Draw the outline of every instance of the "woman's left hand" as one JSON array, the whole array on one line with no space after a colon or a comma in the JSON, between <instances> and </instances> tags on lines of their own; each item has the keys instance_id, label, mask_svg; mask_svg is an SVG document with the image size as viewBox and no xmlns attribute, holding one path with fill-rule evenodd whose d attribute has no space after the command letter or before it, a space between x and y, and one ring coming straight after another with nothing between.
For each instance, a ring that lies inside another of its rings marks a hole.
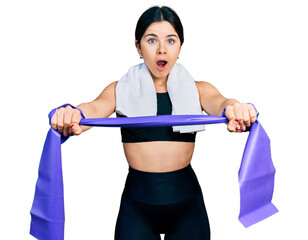
<instances>
[{"instance_id":1,"label":"woman's left hand","mask_svg":"<svg viewBox=\"0 0 308 240\"><path fill-rule=\"evenodd\" d=\"M229 122L227 127L228 131L233 132L242 132L246 131L247 128L251 126L252 123L256 121L256 111L253 105L252 104L240 103L235 103L232 105L228 105L226 108L225 112L225 116L228 118Z\"/></svg>"}]
</instances>

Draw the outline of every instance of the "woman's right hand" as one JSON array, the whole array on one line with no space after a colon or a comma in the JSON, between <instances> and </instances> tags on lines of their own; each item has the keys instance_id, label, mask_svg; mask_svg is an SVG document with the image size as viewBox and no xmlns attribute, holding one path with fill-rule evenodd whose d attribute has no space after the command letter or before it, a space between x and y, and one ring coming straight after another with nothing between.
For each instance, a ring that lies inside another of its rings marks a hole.
<instances>
[{"instance_id":1,"label":"woman's right hand","mask_svg":"<svg viewBox=\"0 0 308 240\"><path fill-rule=\"evenodd\" d=\"M81 119L81 114L79 110L75 109L70 106L65 106L67 107L62 107L56 110L51 120L51 124L52 128L56 130L60 133L65 137L69 135L78 135L82 133L82 130L79 124L79 123Z\"/></svg>"}]
</instances>

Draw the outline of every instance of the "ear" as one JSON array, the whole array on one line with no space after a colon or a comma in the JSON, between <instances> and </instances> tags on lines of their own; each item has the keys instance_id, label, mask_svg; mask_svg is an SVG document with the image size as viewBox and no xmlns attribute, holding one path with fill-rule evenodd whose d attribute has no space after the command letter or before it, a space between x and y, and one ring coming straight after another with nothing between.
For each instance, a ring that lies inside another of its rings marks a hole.
<instances>
[{"instance_id":1,"label":"ear","mask_svg":"<svg viewBox=\"0 0 308 240\"><path fill-rule=\"evenodd\" d=\"M139 55L141 55L141 49L140 45L136 39L135 41L135 45Z\"/></svg>"}]
</instances>

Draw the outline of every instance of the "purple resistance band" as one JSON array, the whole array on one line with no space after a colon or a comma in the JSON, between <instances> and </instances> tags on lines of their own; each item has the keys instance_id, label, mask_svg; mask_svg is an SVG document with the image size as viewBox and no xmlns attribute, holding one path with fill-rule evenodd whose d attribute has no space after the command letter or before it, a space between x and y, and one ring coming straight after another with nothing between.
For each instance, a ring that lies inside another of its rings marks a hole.
<instances>
[{"instance_id":1,"label":"purple resistance band","mask_svg":"<svg viewBox=\"0 0 308 240\"><path fill-rule=\"evenodd\" d=\"M239 172L240 196L240 211L239 220L246 228L278 212L277 208L271 203L274 187L274 181L275 169L272 162L270 148L270 141L266 133L258 120L252 124L243 154L241 166ZM51 127L46 138L39 166L39 174L37 182L33 204L30 212L32 217L31 222L30 234L41 240L64 240L64 202L61 151L61 144L65 142L69 137L63 138L60 133ZM142 127L173 126L205 124L228 123L228 118L222 117L207 115L165 115L141 117L117 118L85 119L82 113L82 118L80 125L107 127ZM50 120L56 110L55 108L49 115ZM69 105L67 104L60 107Z\"/></svg>"}]
</instances>

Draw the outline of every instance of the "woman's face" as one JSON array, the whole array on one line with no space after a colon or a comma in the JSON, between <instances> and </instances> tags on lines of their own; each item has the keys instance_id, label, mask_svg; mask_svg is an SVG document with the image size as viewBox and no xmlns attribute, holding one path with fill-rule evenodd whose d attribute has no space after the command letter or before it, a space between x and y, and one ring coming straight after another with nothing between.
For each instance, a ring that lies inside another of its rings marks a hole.
<instances>
[{"instance_id":1,"label":"woman's face","mask_svg":"<svg viewBox=\"0 0 308 240\"><path fill-rule=\"evenodd\" d=\"M181 45L180 40L178 35L171 24L167 21L162 21L160 22L155 22L150 25L145 32L140 42L140 46L136 43L137 50L142 56L146 64L149 69L154 80L159 79L167 78L169 73L176 62L179 55L181 49Z\"/></svg>"}]
</instances>

